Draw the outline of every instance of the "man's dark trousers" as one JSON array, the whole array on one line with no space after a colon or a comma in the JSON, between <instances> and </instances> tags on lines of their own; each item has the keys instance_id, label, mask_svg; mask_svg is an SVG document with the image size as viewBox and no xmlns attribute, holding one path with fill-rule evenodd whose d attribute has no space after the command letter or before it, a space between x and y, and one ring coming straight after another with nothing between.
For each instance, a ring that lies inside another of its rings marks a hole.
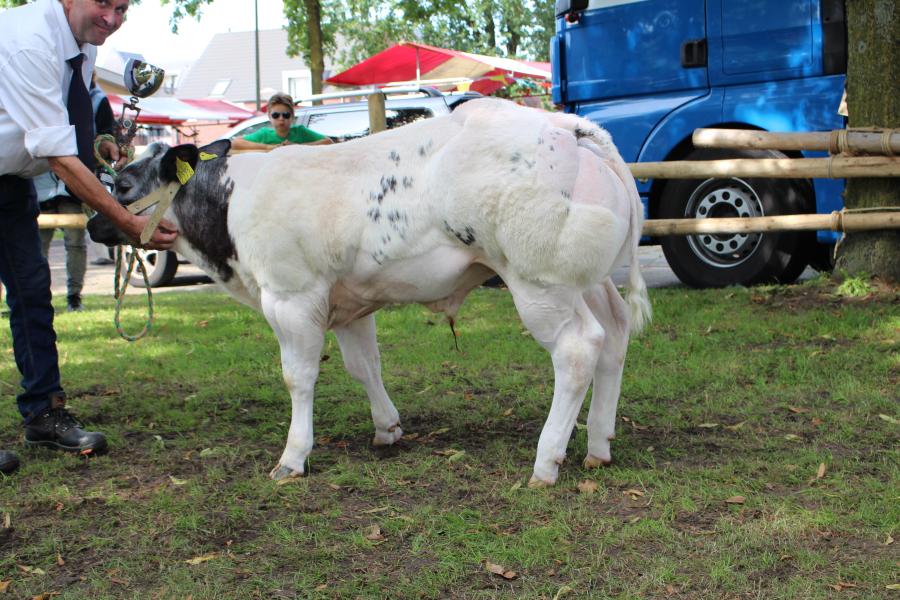
<instances>
[{"instance_id":1,"label":"man's dark trousers","mask_svg":"<svg viewBox=\"0 0 900 600\"><path fill-rule=\"evenodd\" d=\"M61 392L55 332L53 326L54 311L51 302L50 270L47 260L43 257L37 221L39 210L34 188L31 180L9 175L0 176L0 279L6 289L6 300L10 309L10 327L12 332L15 361L23 378L21 383L24 390L17 398L18 406L26 424L49 408L50 396Z\"/></svg>"}]
</instances>

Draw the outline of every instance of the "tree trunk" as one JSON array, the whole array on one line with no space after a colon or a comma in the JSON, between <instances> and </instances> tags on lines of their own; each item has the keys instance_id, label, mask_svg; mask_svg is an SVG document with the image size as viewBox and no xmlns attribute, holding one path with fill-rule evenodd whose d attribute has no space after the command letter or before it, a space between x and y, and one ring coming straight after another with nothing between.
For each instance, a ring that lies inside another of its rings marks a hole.
<instances>
[{"instance_id":1,"label":"tree trunk","mask_svg":"<svg viewBox=\"0 0 900 600\"><path fill-rule=\"evenodd\" d=\"M897 92L897 83L900 79L900 11L894 0L848 0L846 4L849 46L847 85L849 123L851 127L900 128L900 96ZM900 282L900 232L885 230L846 235L839 247L836 267L852 275L865 273L894 282ZM900 206L900 183L896 178L848 179L845 195L845 206L849 209L889 206Z\"/></svg>"},{"instance_id":2,"label":"tree trunk","mask_svg":"<svg viewBox=\"0 0 900 600\"><path fill-rule=\"evenodd\" d=\"M321 5L319 0L303 0L307 13L307 31L309 67L311 72L311 86L313 94L318 94L322 92L323 87L324 61L323 38L321 24Z\"/></svg>"}]
</instances>

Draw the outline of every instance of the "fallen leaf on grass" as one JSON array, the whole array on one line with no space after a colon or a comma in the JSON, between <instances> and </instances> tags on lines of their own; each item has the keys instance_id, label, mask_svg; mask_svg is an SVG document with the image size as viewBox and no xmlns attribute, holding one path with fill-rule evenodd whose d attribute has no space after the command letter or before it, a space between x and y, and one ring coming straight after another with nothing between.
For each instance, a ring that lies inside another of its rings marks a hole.
<instances>
[{"instance_id":1,"label":"fallen leaf on grass","mask_svg":"<svg viewBox=\"0 0 900 600\"><path fill-rule=\"evenodd\" d=\"M202 320L198 322L197 322L196 326L199 328L204 328L208 326L209 322L208 320Z\"/></svg>"},{"instance_id":2,"label":"fallen leaf on grass","mask_svg":"<svg viewBox=\"0 0 900 600\"><path fill-rule=\"evenodd\" d=\"M177 486L185 485L189 482L186 480L179 479L171 475L170 474L169 478L172 483Z\"/></svg>"},{"instance_id":3,"label":"fallen leaf on grass","mask_svg":"<svg viewBox=\"0 0 900 600\"><path fill-rule=\"evenodd\" d=\"M316 586L315 591L323 591L328 588L327 584L322 584L318 586Z\"/></svg>"},{"instance_id":4,"label":"fallen leaf on grass","mask_svg":"<svg viewBox=\"0 0 900 600\"><path fill-rule=\"evenodd\" d=\"M886 589L891 590L900 590L900 583L895 583L897 584L889 584L885 586Z\"/></svg>"},{"instance_id":5,"label":"fallen leaf on grass","mask_svg":"<svg viewBox=\"0 0 900 600\"><path fill-rule=\"evenodd\" d=\"M803 441L802 437L795 434L785 434L784 438L789 441L796 442Z\"/></svg>"},{"instance_id":6,"label":"fallen leaf on grass","mask_svg":"<svg viewBox=\"0 0 900 600\"><path fill-rule=\"evenodd\" d=\"M60 553L57 553L57 556L56 561L58 566L63 566L67 563L65 561L62 557Z\"/></svg>"},{"instance_id":7,"label":"fallen leaf on grass","mask_svg":"<svg viewBox=\"0 0 900 600\"><path fill-rule=\"evenodd\" d=\"M502 413L502 416L507 417L512 415L513 411L513 409L511 408L506 410Z\"/></svg>"},{"instance_id":8,"label":"fallen leaf on grass","mask_svg":"<svg viewBox=\"0 0 900 600\"><path fill-rule=\"evenodd\" d=\"M3 528L8 530L11 526L11 517L9 513L4 513L3 520Z\"/></svg>"},{"instance_id":9,"label":"fallen leaf on grass","mask_svg":"<svg viewBox=\"0 0 900 600\"><path fill-rule=\"evenodd\" d=\"M900 425L900 420L897 419L886 414L878 414L879 418L889 423L896 425Z\"/></svg>"},{"instance_id":10,"label":"fallen leaf on grass","mask_svg":"<svg viewBox=\"0 0 900 600\"><path fill-rule=\"evenodd\" d=\"M747 421L741 421L741 422L731 425L725 426L724 429L732 431L736 431L740 429L745 425Z\"/></svg>"},{"instance_id":11,"label":"fallen leaf on grass","mask_svg":"<svg viewBox=\"0 0 900 600\"><path fill-rule=\"evenodd\" d=\"M38 575L46 575L45 571L39 568L25 565L16 565L22 572L29 574Z\"/></svg>"},{"instance_id":12,"label":"fallen leaf on grass","mask_svg":"<svg viewBox=\"0 0 900 600\"><path fill-rule=\"evenodd\" d=\"M645 495L643 491L635 489L627 489L622 493L631 497L631 499L636 499Z\"/></svg>"},{"instance_id":13,"label":"fallen leaf on grass","mask_svg":"<svg viewBox=\"0 0 900 600\"><path fill-rule=\"evenodd\" d=\"M58 512L63 510L64 506L64 505L61 501L57 501L54 506L54 510Z\"/></svg>"},{"instance_id":14,"label":"fallen leaf on grass","mask_svg":"<svg viewBox=\"0 0 900 600\"><path fill-rule=\"evenodd\" d=\"M820 463L820 464L817 471L816 478L818 480L822 479L824 476L826 471L826 467L825 463Z\"/></svg>"},{"instance_id":15,"label":"fallen leaf on grass","mask_svg":"<svg viewBox=\"0 0 900 600\"><path fill-rule=\"evenodd\" d=\"M809 412L809 409L792 406L789 406L788 409L791 412L797 414L801 414Z\"/></svg>"},{"instance_id":16,"label":"fallen leaf on grass","mask_svg":"<svg viewBox=\"0 0 900 600\"><path fill-rule=\"evenodd\" d=\"M5 593L7 592L9 587L12 582L12 580L7 580L3 581L0 581L0 593Z\"/></svg>"},{"instance_id":17,"label":"fallen leaf on grass","mask_svg":"<svg viewBox=\"0 0 900 600\"><path fill-rule=\"evenodd\" d=\"M706 423L702 423L698 425L699 428L703 428L710 429L719 427L719 423L714 423L708 422Z\"/></svg>"},{"instance_id":18,"label":"fallen leaf on grass","mask_svg":"<svg viewBox=\"0 0 900 600\"><path fill-rule=\"evenodd\" d=\"M517 490L521 488L522 487L522 483L523 482L519 481L512 485L509 491L512 492Z\"/></svg>"},{"instance_id":19,"label":"fallen leaf on grass","mask_svg":"<svg viewBox=\"0 0 900 600\"><path fill-rule=\"evenodd\" d=\"M58 596L62 594L59 592L45 592L38 595L33 596L31 600L50 600L54 596Z\"/></svg>"},{"instance_id":20,"label":"fallen leaf on grass","mask_svg":"<svg viewBox=\"0 0 900 600\"><path fill-rule=\"evenodd\" d=\"M366 529L366 533L365 538L372 541L383 541L386 539L382 534L380 527L377 525L372 525Z\"/></svg>"},{"instance_id":21,"label":"fallen leaf on grass","mask_svg":"<svg viewBox=\"0 0 900 600\"><path fill-rule=\"evenodd\" d=\"M581 493L589 495L597 491L598 485L595 481L589 480L584 480L577 484L577 488Z\"/></svg>"},{"instance_id":22,"label":"fallen leaf on grass","mask_svg":"<svg viewBox=\"0 0 900 600\"><path fill-rule=\"evenodd\" d=\"M739 495L735 495L726 499L724 502L728 504L744 504L746 500L744 496Z\"/></svg>"},{"instance_id":23,"label":"fallen leaf on grass","mask_svg":"<svg viewBox=\"0 0 900 600\"><path fill-rule=\"evenodd\" d=\"M892 536L888 535L887 539L885 540L884 545L890 545L894 543L894 539Z\"/></svg>"},{"instance_id":24,"label":"fallen leaf on grass","mask_svg":"<svg viewBox=\"0 0 900 600\"><path fill-rule=\"evenodd\" d=\"M515 579L518 576L516 572L508 570L501 566L487 561L485 563L485 569L489 572L504 578L504 579L511 580Z\"/></svg>"},{"instance_id":25,"label":"fallen leaf on grass","mask_svg":"<svg viewBox=\"0 0 900 600\"><path fill-rule=\"evenodd\" d=\"M839 592L845 589L855 588L859 587L855 584L841 581L836 582L838 583L832 584L828 584L828 588L829 587Z\"/></svg>"},{"instance_id":26,"label":"fallen leaf on grass","mask_svg":"<svg viewBox=\"0 0 900 600\"><path fill-rule=\"evenodd\" d=\"M186 560L184 562L190 565L195 565L203 563L214 559L219 557L221 555L218 553L211 553L199 556Z\"/></svg>"}]
</instances>

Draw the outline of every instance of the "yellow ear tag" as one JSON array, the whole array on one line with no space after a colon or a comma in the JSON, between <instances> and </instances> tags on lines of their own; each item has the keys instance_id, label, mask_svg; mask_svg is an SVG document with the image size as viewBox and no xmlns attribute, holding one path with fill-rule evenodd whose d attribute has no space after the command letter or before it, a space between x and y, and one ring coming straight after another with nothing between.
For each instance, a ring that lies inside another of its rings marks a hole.
<instances>
[{"instance_id":1,"label":"yellow ear tag","mask_svg":"<svg viewBox=\"0 0 900 600\"><path fill-rule=\"evenodd\" d=\"M205 161L212 160L218 158L218 155L204 152L200 152L199 157L201 161Z\"/></svg>"},{"instance_id":2,"label":"yellow ear tag","mask_svg":"<svg viewBox=\"0 0 900 600\"><path fill-rule=\"evenodd\" d=\"M194 175L194 171L190 164L176 157L176 176L181 184L181 185L185 185L190 179Z\"/></svg>"}]
</instances>

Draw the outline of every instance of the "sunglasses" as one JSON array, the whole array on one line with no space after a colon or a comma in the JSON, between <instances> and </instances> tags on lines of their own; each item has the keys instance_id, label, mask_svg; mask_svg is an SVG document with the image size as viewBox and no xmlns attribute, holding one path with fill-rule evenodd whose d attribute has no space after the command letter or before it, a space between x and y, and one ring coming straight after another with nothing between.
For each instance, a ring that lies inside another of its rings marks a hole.
<instances>
[{"instance_id":1,"label":"sunglasses","mask_svg":"<svg viewBox=\"0 0 900 600\"><path fill-rule=\"evenodd\" d=\"M272 112L268 114L270 114L271 118L275 119L279 119L281 118L285 119L289 119L293 118L293 114L289 112Z\"/></svg>"}]
</instances>

